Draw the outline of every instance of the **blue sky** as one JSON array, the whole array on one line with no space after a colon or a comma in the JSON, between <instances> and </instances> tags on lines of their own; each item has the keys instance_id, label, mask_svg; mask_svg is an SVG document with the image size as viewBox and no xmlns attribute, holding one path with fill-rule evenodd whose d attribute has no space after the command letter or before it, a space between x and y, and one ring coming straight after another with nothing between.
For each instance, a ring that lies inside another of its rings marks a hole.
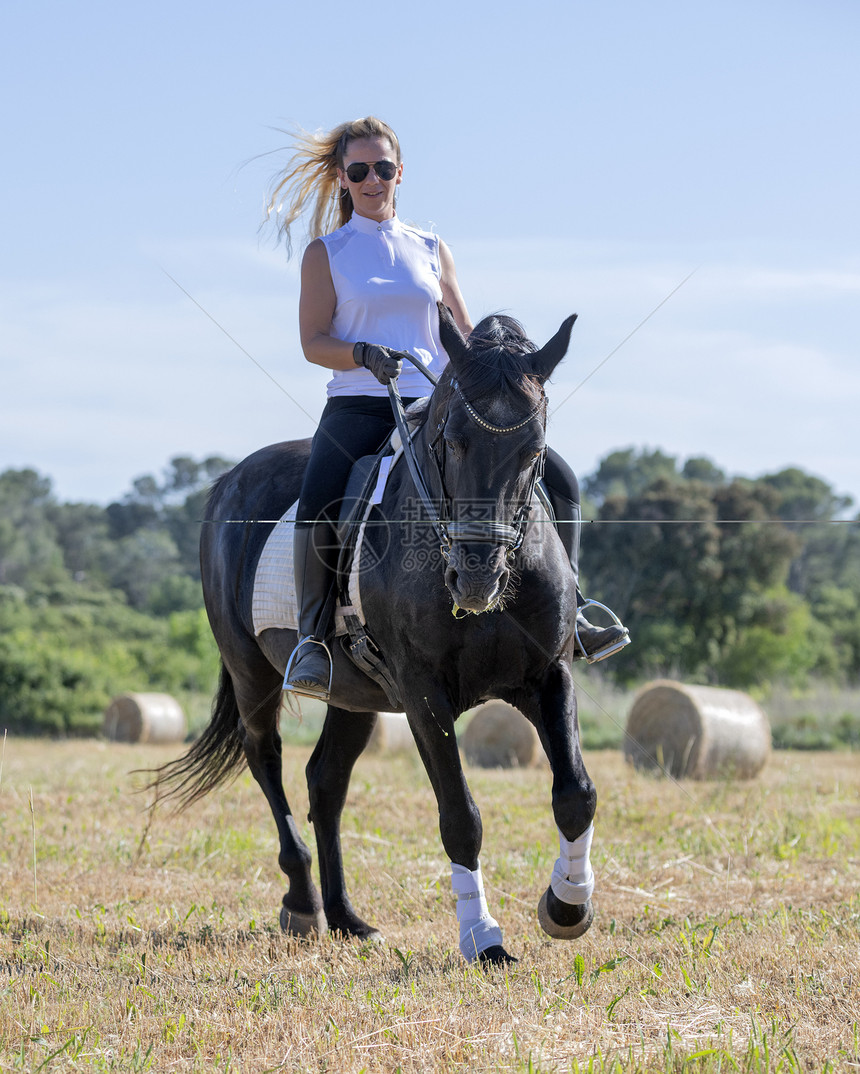
<instances>
[{"instance_id":1,"label":"blue sky","mask_svg":"<svg viewBox=\"0 0 860 1074\"><path fill-rule=\"evenodd\" d=\"M0 468L31 466L52 477L61 498L105 502L122 495L140 473L158 473L174 454L242 456L271 441L310 435L324 399L325 373L303 362L297 335L297 266L259 230L265 190L287 140L277 127L327 127L361 114L378 113L399 131L406 165L399 212L409 221L438 230L451 247L472 317L506 308L542 343L571 310L580 312L571 353L551 384L551 440L582 475L616 447L658 447L681 458L704 454L730 472L753 476L796 464L860 501L856 419L860 394L860 168L859 8L853 0L712 2L494 3L268 5L197 0L122 4L9 0L0 14L0 81L5 149L0 291ZM182 293L170 275L260 364L256 365ZM657 312L580 388L580 383L658 306Z\"/></svg>"}]
</instances>

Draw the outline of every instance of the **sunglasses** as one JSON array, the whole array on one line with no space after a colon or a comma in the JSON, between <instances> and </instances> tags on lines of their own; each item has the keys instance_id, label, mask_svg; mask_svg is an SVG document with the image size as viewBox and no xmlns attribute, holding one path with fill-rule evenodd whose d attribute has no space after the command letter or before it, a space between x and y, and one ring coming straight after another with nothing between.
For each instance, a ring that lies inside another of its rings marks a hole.
<instances>
[{"instance_id":1,"label":"sunglasses","mask_svg":"<svg viewBox=\"0 0 860 1074\"><path fill-rule=\"evenodd\" d=\"M394 179L398 166L390 160L382 160L375 162L358 162L350 164L346 169L347 178L354 183L359 183L365 180L372 167L379 180L388 181Z\"/></svg>"}]
</instances>

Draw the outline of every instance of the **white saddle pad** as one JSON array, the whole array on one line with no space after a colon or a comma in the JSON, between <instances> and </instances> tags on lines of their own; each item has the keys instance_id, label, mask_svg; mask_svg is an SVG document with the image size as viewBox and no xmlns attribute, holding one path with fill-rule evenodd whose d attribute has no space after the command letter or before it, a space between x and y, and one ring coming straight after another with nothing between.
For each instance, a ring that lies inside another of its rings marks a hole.
<instances>
[{"instance_id":1,"label":"white saddle pad","mask_svg":"<svg viewBox=\"0 0 860 1074\"><path fill-rule=\"evenodd\" d=\"M265 545L258 564L255 578L252 608L252 614L255 636L269 628L282 628L297 629L298 620L293 563L294 531L297 503L294 503L274 527Z\"/></svg>"}]
</instances>

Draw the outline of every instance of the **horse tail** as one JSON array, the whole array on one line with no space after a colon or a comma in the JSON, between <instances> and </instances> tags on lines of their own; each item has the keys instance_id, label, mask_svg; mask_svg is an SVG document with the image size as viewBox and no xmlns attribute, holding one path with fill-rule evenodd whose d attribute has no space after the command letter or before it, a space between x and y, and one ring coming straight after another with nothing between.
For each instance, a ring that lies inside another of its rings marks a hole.
<instances>
[{"instance_id":1,"label":"horse tail","mask_svg":"<svg viewBox=\"0 0 860 1074\"><path fill-rule=\"evenodd\" d=\"M183 756L150 771L155 777L145 788L155 791L155 802L168 798L178 799L176 811L182 811L220 784L236 777L245 763L240 716L232 677L222 661L218 687L213 703L210 721L204 731Z\"/></svg>"}]
</instances>

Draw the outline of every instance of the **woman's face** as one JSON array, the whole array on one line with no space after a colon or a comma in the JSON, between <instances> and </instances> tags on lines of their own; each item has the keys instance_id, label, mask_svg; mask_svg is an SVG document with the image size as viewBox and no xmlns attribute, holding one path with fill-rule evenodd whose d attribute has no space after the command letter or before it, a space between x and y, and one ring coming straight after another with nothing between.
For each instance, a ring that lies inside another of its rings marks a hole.
<instances>
[{"instance_id":1,"label":"woman's face","mask_svg":"<svg viewBox=\"0 0 860 1074\"><path fill-rule=\"evenodd\" d=\"M355 213L377 221L391 219L395 214L395 190L402 180L403 163L397 164L395 175L388 181L381 179L372 166L364 179L358 182L351 181L347 173L351 164L374 164L379 161L398 162L395 151L387 138L369 138L355 139L349 142L344 157L344 167L338 169L341 186L351 193Z\"/></svg>"}]
</instances>

